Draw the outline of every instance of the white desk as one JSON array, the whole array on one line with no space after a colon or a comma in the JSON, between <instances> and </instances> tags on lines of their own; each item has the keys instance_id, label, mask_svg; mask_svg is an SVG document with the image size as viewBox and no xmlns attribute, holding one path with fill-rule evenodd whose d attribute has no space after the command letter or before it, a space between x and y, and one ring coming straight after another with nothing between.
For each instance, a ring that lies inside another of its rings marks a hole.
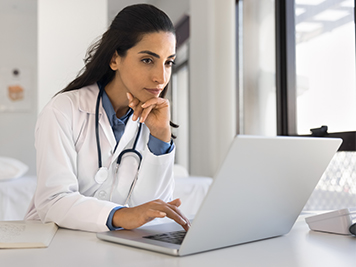
<instances>
[{"instance_id":1,"label":"white desk","mask_svg":"<svg viewBox=\"0 0 356 267\"><path fill-rule=\"evenodd\" d=\"M299 218L291 232L284 236L203 253L180 258L120 245L99 240L94 233L59 229L50 246L44 249L18 249L0 250L0 267L35 266L67 267L76 266L143 266L147 267L172 266L193 267L202 266L246 266L250 267L257 266L310 267L326 266L356 267L356 237L344 236L313 232L310 231L303 218Z\"/></svg>"}]
</instances>

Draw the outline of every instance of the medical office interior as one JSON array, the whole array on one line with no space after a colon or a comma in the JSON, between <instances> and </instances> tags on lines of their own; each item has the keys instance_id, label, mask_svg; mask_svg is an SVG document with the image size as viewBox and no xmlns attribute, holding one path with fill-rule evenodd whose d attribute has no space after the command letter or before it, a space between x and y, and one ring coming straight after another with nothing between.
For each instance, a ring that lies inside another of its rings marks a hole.
<instances>
[{"instance_id":1,"label":"medical office interior","mask_svg":"<svg viewBox=\"0 0 356 267\"><path fill-rule=\"evenodd\" d=\"M151 3L165 11L176 25L178 41L176 65L173 70L169 95L172 105L172 120L181 126L174 131L177 136L176 172L177 196L183 199L182 209L190 214L197 211L233 139L236 134L273 136L278 135L309 135L312 129L326 125L328 133L346 134L353 137L354 142L335 155L306 205L304 210L329 210L356 207L356 164L355 141L356 119L355 48L354 0L295 0L288 13L277 9L279 0L149 0L143 1L114 0L0 0L0 124L0 172L2 180L0 184L0 220L21 220L35 189L36 167L34 140L34 128L38 114L52 96L74 78L83 65L86 48L104 32L117 12L127 5L135 3ZM283 92L290 92L284 98Z\"/></svg>"}]
</instances>

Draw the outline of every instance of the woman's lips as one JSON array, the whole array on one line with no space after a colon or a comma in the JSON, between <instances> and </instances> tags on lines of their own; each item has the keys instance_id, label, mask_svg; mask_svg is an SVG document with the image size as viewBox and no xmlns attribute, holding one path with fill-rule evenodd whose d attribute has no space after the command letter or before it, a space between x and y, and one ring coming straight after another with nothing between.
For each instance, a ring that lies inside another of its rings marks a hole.
<instances>
[{"instance_id":1,"label":"woman's lips","mask_svg":"<svg viewBox=\"0 0 356 267\"><path fill-rule=\"evenodd\" d=\"M152 94L156 96L159 96L160 92L161 94L162 89L155 89L145 88L145 90Z\"/></svg>"}]
</instances>

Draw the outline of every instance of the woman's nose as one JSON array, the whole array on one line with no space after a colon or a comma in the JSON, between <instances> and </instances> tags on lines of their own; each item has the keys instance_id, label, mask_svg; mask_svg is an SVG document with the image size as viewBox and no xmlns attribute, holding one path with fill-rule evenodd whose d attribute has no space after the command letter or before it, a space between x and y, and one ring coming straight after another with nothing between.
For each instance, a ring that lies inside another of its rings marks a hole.
<instances>
[{"instance_id":1,"label":"woman's nose","mask_svg":"<svg viewBox=\"0 0 356 267\"><path fill-rule=\"evenodd\" d=\"M153 75L153 79L155 83L160 84L165 84L167 80L167 69L166 71L165 66L157 66L154 71Z\"/></svg>"}]
</instances>

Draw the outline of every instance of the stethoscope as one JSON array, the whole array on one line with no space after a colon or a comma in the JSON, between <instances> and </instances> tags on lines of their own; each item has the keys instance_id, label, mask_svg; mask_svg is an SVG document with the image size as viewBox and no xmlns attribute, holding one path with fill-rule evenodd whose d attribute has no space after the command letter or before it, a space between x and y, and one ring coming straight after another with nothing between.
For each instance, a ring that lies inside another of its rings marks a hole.
<instances>
[{"instance_id":1,"label":"stethoscope","mask_svg":"<svg viewBox=\"0 0 356 267\"><path fill-rule=\"evenodd\" d=\"M99 110L100 100L102 97L104 89L99 87L99 92L96 103L95 118L95 127L96 139L98 159L98 170L94 177L95 181L99 184L103 184L107 179L109 175L109 171L107 167L102 166L102 159L100 142L99 133ZM136 174L133 180L126 198L124 205L127 205L137 181L140 167L142 161L142 157L141 153L136 150L136 146L139 138L142 126L142 123L139 123L139 125L135 140L133 144L133 148L125 149L119 154L117 161L116 173L124 155L129 153L133 153L138 159L138 165ZM113 181L113 185L110 196L110 200L111 200L115 183Z\"/></svg>"}]
</instances>

